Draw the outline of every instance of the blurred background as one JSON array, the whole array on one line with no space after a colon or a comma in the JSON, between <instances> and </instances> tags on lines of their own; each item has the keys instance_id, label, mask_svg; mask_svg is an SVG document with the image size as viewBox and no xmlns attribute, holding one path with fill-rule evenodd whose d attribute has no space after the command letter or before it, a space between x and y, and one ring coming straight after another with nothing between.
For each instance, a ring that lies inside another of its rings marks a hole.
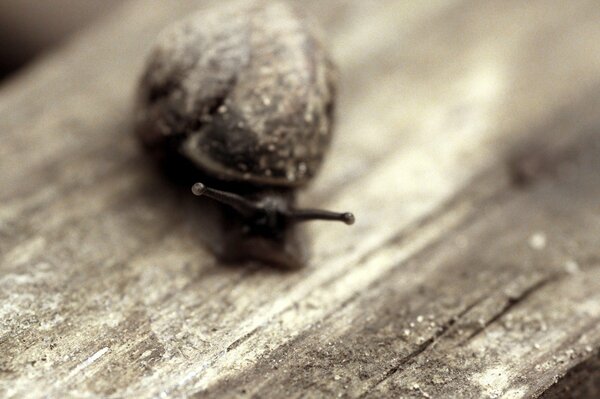
<instances>
[{"instance_id":1,"label":"blurred background","mask_svg":"<svg viewBox=\"0 0 600 399\"><path fill-rule=\"evenodd\" d=\"M86 26L93 20L107 12L118 4L118 0L54 0L50 1L30 0L0 0L0 81L29 62L46 49L59 43L74 32Z\"/></svg>"}]
</instances>

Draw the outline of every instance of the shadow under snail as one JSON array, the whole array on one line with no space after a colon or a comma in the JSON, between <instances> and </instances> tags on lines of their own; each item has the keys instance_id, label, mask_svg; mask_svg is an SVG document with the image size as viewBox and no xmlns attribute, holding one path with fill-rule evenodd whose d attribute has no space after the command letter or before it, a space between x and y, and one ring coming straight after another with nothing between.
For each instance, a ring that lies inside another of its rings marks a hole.
<instances>
[{"instance_id":1,"label":"shadow under snail","mask_svg":"<svg viewBox=\"0 0 600 399\"><path fill-rule=\"evenodd\" d=\"M303 254L294 231L295 223L318 219L355 223L353 214L314 209L299 209L295 207L297 189L307 184L319 169L331 141L336 85L336 70L314 26L294 8L284 3L256 1L230 8L223 6L202 11L174 24L161 33L148 58L137 95L136 131L145 147L161 157L181 157L193 164L199 173L227 190L210 188L199 182L192 186L194 195L208 197L230 207L222 257L231 260L256 260L285 267L303 266Z\"/></svg>"}]
</instances>

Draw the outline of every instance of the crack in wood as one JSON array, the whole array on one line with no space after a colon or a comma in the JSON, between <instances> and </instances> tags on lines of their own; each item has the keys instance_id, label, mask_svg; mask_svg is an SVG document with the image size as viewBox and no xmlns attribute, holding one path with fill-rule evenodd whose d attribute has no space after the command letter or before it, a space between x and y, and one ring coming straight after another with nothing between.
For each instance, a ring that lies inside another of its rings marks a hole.
<instances>
[{"instance_id":1,"label":"crack in wood","mask_svg":"<svg viewBox=\"0 0 600 399\"><path fill-rule=\"evenodd\" d=\"M246 341L259 331L259 330L261 326L258 326L253 329L234 341L226 348L226 352L229 352L233 350Z\"/></svg>"},{"instance_id":2,"label":"crack in wood","mask_svg":"<svg viewBox=\"0 0 600 399\"><path fill-rule=\"evenodd\" d=\"M390 369L379 379L364 392L359 398L364 398L408 364L425 351L434 347L437 342L441 339L443 339L446 334L457 322L479 304L487 298L481 297L469 304L460 312L449 319L442 325L438 329L432 336L407 355L402 358L399 362Z\"/></svg>"},{"instance_id":3,"label":"crack in wood","mask_svg":"<svg viewBox=\"0 0 600 399\"><path fill-rule=\"evenodd\" d=\"M510 311L516 306L524 301L536 292L540 290L549 284L558 280L564 274L560 273L561 274L553 274L543 278L538 281L524 290L516 296L508 296L506 302L502 308L489 319L458 344L460 346L464 346L469 341L474 339L485 331L488 327L496 322Z\"/></svg>"}]
</instances>

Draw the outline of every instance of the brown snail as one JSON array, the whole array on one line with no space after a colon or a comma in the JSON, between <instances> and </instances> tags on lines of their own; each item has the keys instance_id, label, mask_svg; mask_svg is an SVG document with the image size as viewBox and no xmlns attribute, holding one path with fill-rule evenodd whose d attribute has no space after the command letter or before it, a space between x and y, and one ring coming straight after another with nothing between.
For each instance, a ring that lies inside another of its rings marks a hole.
<instances>
[{"instance_id":1,"label":"brown snail","mask_svg":"<svg viewBox=\"0 0 600 399\"><path fill-rule=\"evenodd\" d=\"M298 222L317 219L341 221L351 225L355 220L352 214L309 209L296 209L295 204L295 190L309 182L319 169L331 141L335 94L336 70L313 26L294 9L284 3L258 1L232 8L211 9L191 16L164 31L151 52L138 91L136 132L146 147L161 156L178 156L190 161L201 174L228 191L209 188L202 183L194 184L192 190L195 195L209 197L231 207L236 215L229 222L223 255L230 259L255 259L288 267L300 266L302 255L294 237L293 226Z\"/></svg>"}]
</instances>

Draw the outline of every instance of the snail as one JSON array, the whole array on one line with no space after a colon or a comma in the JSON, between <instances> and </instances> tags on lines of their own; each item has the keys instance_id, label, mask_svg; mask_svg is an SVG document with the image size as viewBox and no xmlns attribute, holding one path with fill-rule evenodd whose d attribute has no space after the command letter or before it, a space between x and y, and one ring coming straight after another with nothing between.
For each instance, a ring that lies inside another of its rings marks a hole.
<instances>
[{"instance_id":1,"label":"snail","mask_svg":"<svg viewBox=\"0 0 600 399\"><path fill-rule=\"evenodd\" d=\"M303 263L303 256L294 231L298 222L320 219L355 223L353 214L314 209L296 209L296 190L306 185L317 174L331 141L336 87L336 69L323 44L315 27L293 7L281 2L254 1L227 8L223 6L202 11L174 24L161 33L150 53L139 84L136 102L136 133L146 148L160 157L181 157L190 162L205 179L192 186L193 195L208 197L229 207L226 239L221 257L232 260L257 260L285 267L300 267ZM215 182L216 186L207 187L206 179Z\"/></svg>"}]
</instances>

